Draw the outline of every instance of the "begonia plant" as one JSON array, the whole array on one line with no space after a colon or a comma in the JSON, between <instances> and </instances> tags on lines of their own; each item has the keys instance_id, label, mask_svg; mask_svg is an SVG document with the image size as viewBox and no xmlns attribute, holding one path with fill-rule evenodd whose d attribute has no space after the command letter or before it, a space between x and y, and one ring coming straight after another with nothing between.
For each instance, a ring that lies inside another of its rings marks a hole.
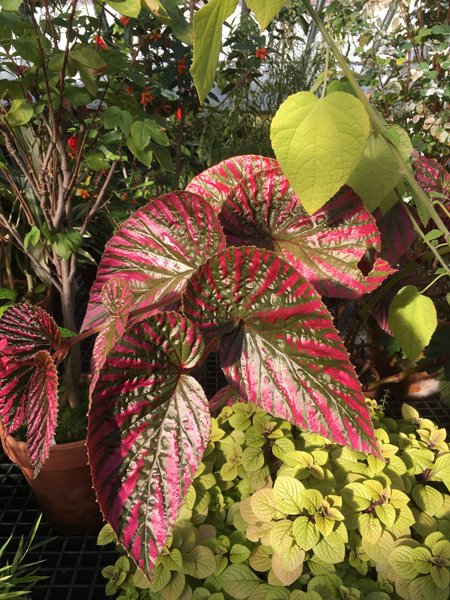
<instances>
[{"instance_id":1,"label":"begonia plant","mask_svg":"<svg viewBox=\"0 0 450 600\"><path fill-rule=\"evenodd\" d=\"M41 309L23 303L10 308L0 321L1 364L0 413L6 433L13 433L25 420L28 424L28 449L36 474L49 453L57 414L57 366L77 341L98 332L93 354L88 435L88 448L93 481L100 507L130 555L148 575L167 540L210 437L210 409L206 395L194 375L211 351L217 351L223 373L236 395L274 415L350 448L379 455L363 393L344 345L320 296L356 298L376 288L393 270L379 257L380 235L374 218L351 189L345 186L321 209L310 217L274 159L248 155L226 160L196 177L185 191L168 193L150 201L124 223L106 246L91 293L81 335L63 341L54 320Z\"/></svg>"}]
</instances>

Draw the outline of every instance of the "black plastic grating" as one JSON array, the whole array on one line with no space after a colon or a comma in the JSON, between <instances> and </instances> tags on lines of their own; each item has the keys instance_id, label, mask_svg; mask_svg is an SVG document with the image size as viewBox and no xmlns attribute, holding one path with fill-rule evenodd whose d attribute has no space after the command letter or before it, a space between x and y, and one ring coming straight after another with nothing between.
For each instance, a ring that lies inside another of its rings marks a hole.
<instances>
[{"instance_id":1,"label":"black plastic grating","mask_svg":"<svg viewBox=\"0 0 450 600\"><path fill-rule=\"evenodd\" d=\"M39 582L33 587L31 596L32 600L100 600L107 599L104 592L106 581L101 574L103 567L115 563L119 555L115 551L113 546L101 547L96 544L97 534L77 536L64 536L53 530L43 518L34 541L36 543L53 538L50 542L27 555L26 562L43 561L37 574L49 578ZM8 549L13 554L17 547L21 536L28 537L40 513L40 509L18 467L10 462L2 452L0 458L0 545L12 534L13 538ZM8 558L13 558L9 553Z\"/></svg>"},{"instance_id":2,"label":"black plastic grating","mask_svg":"<svg viewBox=\"0 0 450 600\"><path fill-rule=\"evenodd\" d=\"M403 403L407 403L416 409L422 418L428 418L441 428L447 429L447 436L450 437L450 406L444 404L438 395L425 398L417 399L398 399L393 397L387 398L384 409L387 416L397 419L402 419L401 407Z\"/></svg>"}]
</instances>

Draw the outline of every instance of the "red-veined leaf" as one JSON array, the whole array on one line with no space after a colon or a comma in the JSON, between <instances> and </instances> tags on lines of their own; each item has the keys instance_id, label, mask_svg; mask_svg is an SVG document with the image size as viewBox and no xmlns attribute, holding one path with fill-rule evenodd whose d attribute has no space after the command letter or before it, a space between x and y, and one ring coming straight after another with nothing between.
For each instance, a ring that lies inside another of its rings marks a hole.
<instances>
[{"instance_id":1,"label":"red-veined leaf","mask_svg":"<svg viewBox=\"0 0 450 600\"><path fill-rule=\"evenodd\" d=\"M374 218L351 189L346 186L321 209L311 216L307 213L275 161L272 161L272 167L263 171L259 169L259 162L255 163L253 170L248 166L243 176L230 190L224 201L219 217L229 245L252 245L273 250L281 255L301 273L322 295L334 297L356 298L374 289L375 281L379 285L392 271L388 265L377 263L377 271L367 277L361 270L360 262L368 251L379 251L381 239Z\"/></svg>"},{"instance_id":2,"label":"red-veined leaf","mask_svg":"<svg viewBox=\"0 0 450 600\"><path fill-rule=\"evenodd\" d=\"M88 306L82 330L102 324L108 315L107 311L101 300L101 291L105 283L113 276L125 280L130 287L133 294L133 309L157 307L175 302L180 298L187 279L194 270L208 258L224 247L225 242L222 231L215 212L205 200L189 192L174 192L159 197L140 209L123 224L107 245L100 263L96 280L92 287Z\"/></svg>"},{"instance_id":3,"label":"red-veined leaf","mask_svg":"<svg viewBox=\"0 0 450 600\"><path fill-rule=\"evenodd\" d=\"M61 345L61 337L59 329L52 317L39 307L24 303L15 305L7 310L0 320L0 415L6 434L15 432L24 421L28 390L28 385L34 366L33 356L41 350L46 350L51 353Z\"/></svg>"},{"instance_id":4,"label":"red-veined leaf","mask_svg":"<svg viewBox=\"0 0 450 600\"><path fill-rule=\"evenodd\" d=\"M211 414L214 416L218 415L224 406L230 406L236 403L245 402L245 399L240 396L232 386L228 385L220 389L209 401L209 406Z\"/></svg>"},{"instance_id":5,"label":"red-veined leaf","mask_svg":"<svg viewBox=\"0 0 450 600\"><path fill-rule=\"evenodd\" d=\"M32 358L37 351L42 350L57 349L61 343L61 337L58 326L54 320L49 314L39 307L25 303L21 303L13 306L6 311L0 320L0 339L5 337L8 341L8 345L15 357L26 360Z\"/></svg>"},{"instance_id":6,"label":"red-veined leaf","mask_svg":"<svg viewBox=\"0 0 450 600\"><path fill-rule=\"evenodd\" d=\"M369 415L359 383L344 346L318 294L296 270L274 253L252 247L230 248L214 257L196 271L189 281L183 299L186 316L199 325L207 338L222 335L219 350L221 365L227 379L240 395L277 417L286 419L301 427L317 432L339 443L361 450L378 453Z\"/></svg>"},{"instance_id":7,"label":"red-veined leaf","mask_svg":"<svg viewBox=\"0 0 450 600\"><path fill-rule=\"evenodd\" d=\"M398 202L383 216L379 210L375 211L374 215L377 221L377 225L381 235L381 250L380 257L392 265L396 263L411 247L417 236L411 221L402 202Z\"/></svg>"},{"instance_id":8,"label":"red-veined leaf","mask_svg":"<svg viewBox=\"0 0 450 600\"><path fill-rule=\"evenodd\" d=\"M267 171L277 164L274 159L264 157L256 155L244 155L227 159L214 166L207 169L195 177L187 186L185 190L195 193L204 198L218 211L227 197L234 188L241 178L251 174L255 171Z\"/></svg>"},{"instance_id":9,"label":"red-veined leaf","mask_svg":"<svg viewBox=\"0 0 450 600\"><path fill-rule=\"evenodd\" d=\"M88 432L88 446L92 475L100 506L105 516L136 563L150 575L157 556L165 544L209 439L210 419L207 400L199 383L185 372L196 366L204 347L201 333L187 319L175 313L163 313L148 318L133 326L109 353L93 393Z\"/></svg>"},{"instance_id":10,"label":"red-veined leaf","mask_svg":"<svg viewBox=\"0 0 450 600\"><path fill-rule=\"evenodd\" d=\"M48 456L50 448L54 442L54 434L57 422L58 408L58 376L56 366L50 354L45 349L37 352L34 358L34 366L28 386L28 396L25 411L25 417L28 423L27 440L27 448L33 470L34 477L36 477Z\"/></svg>"},{"instance_id":11,"label":"red-veined leaf","mask_svg":"<svg viewBox=\"0 0 450 600\"><path fill-rule=\"evenodd\" d=\"M91 373L92 377L90 385L90 399L98 379L99 373L104 363L109 352L120 339L123 335L126 328L127 320L133 304L132 293L130 287L126 281L118 278L112 278L104 284L101 293L102 302L108 312L108 316L103 326L96 339L93 350L91 364Z\"/></svg>"},{"instance_id":12,"label":"red-veined leaf","mask_svg":"<svg viewBox=\"0 0 450 600\"><path fill-rule=\"evenodd\" d=\"M430 158L422 154L417 154L414 158L413 166L415 173L415 178L425 191L429 192L437 192L443 194L450 202L450 174L445 166L441 165L436 159Z\"/></svg>"}]
</instances>

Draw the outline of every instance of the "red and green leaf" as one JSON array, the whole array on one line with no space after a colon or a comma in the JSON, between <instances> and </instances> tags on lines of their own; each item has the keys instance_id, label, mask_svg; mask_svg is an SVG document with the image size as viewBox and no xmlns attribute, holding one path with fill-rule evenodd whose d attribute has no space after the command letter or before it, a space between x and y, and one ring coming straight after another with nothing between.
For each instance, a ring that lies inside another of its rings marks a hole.
<instances>
[{"instance_id":1,"label":"red and green leaf","mask_svg":"<svg viewBox=\"0 0 450 600\"><path fill-rule=\"evenodd\" d=\"M244 155L227 159L197 175L187 186L186 190L194 193L204 198L218 211L241 178L250 176L254 171L267 171L274 167L278 163L273 159L255 155Z\"/></svg>"},{"instance_id":2,"label":"red and green leaf","mask_svg":"<svg viewBox=\"0 0 450 600\"><path fill-rule=\"evenodd\" d=\"M121 542L139 566L150 575L156 558L166 542L209 439L210 419L207 400L199 383L187 372L197 364L202 355L204 344L199 330L183 317L175 313L163 313L143 320L129 329L108 355L93 393L88 432L88 447L93 480L102 512L119 537Z\"/></svg>"},{"instance_id":3,"label":"red and green leaf","mask_svg":"<svg viewBox=\"0 0 450 600\"><path fill-rule=\"evenodd\" d=\"M148 308L156 308L176 302L180 298L188 278L196 268L225 246L223 234L215 212L207 202L195 194L187 192L174 192L162 196L140 209L122 225L107 245L100 263L96 280L92 286L90 298L82 330L101 325L108 316L108 312L101 299L101 291L105 283L113 277L122 279L128 283L133 295L133 310Z\"/></svg>"},{"instance_id":4,"label":"red and green leaf","mask_svg":"<svg viewBox=\"0 0 450 600\"><path fill-rule=\"evenodd\" d=\"M36 477L48 456L50 448L54 443L54 435L57 423L58 407L58 377L56 365L48 351L40 349L34 357L34 366L28 386L28 396L25 411L25 417L28 423L27 440L27 448L33 470L34 477Z\"/></svg>"},{"instance_id":5,"label":"red and green leaf","mask_svg":"<svg viewBox=\"0 0 450 600\"><path fill-rule=\"evenodd\" d=\"M361 269L360 262L368 251L379 251L381 241L374 217L367 211L358 197L350 188L345 187L321 209L311 216L305 210L275 161L270 169L261 170L257 162L252 170L248 167L244 175L230 190L224 201L219 217L229 245L252 245L273 250L281 255L301 273L322 295L335 297L356 298L370 291L393 271L386 263L377 262L374 274L367 276Z\"/></svg>"},{"instance_id":6,"label":"red and green leaf","mask_svg":"<svg viewBox=\"0 0 450 600\"><path fill-rule=\"evenodd\" d=\"M402 202L397 202L386 214L382 215L380 211L376 211L374 215L377 221L377 225L381 235L381 248L380 257L390 264L393 265L410 249L417 236L411 221Z\"/></svg>"},{"instance_id":7,"label":"red and green leaf","mask_svg":"<svg viewBox=\"0 0 450 600\"><path fill-rule=\"evenodd\" d=\"M377 445L374 439L370 418L359 383L344 346L318 294L294 268L274 253L251 247L226 249L199 268L189 281L183 300L186 316L200 326L207 339L221 336L219 351L221 366L230 385L248 401L257 404L269 413L356 449L377 453Z\"/></svg>"},{"instance_id":8,"label":"red and green leaf","mask_svg":"<svg viewBox=\"0 0 450 600\"><path fill-rule=\"evenodd\" d=\"M118 278L113 278L105 283L101 292L102 302L108 312L108 316L103 326L96 339L93 350L91 364L91 373L92 377L90 385L90 397L98 379L99 373L104 363L109 352L113 347L121 338L125 331L130 311L133 305L132 293L130 287L126 281Z\"/></svg>"},{"instance_id":9,"label":"red and green leaf","mask_svg":"<svg viewBox=\"0 0 450 600\"><path fill-rule=\"evenodd\" d=\"M0 416L6 433L12 433L17 430L24 421L27 401L27 397L30 392L29 382L34 368L34 357L37 352L46 350L50 353L56 350L61 344L61 337L59 329L52 317L39 307L22 302L8 309L0 320Z\"/></svg>"},{"instance_id":10,"label":"red and green leaf","mask_svg":"<svg viewBox=\"0 0 450 600\"><path fill-rule=\"evenodd\" d=\"M210 411L213 416L217 416L224 406L231 406L236 403L243 402L246 400L240 396L232 386L226 385L215 393L215 394L209 401L209 405Z\"/></svg>"},{"instance_id":11,"label":"red and green leaf","mask_svg":"<svg viewBox=\"0 0 450 600\"><path fill-rule=\"evenodd\" d=\"M0 320L0 339L5 337L8 341L8 345L15 357L25 360L32 358L37 351L42 350L56 350L61 344L61 337L58 326L52 317L40 307L25 303L21 303L13 306L6 311Z\"/></svg>"}]
</instances>

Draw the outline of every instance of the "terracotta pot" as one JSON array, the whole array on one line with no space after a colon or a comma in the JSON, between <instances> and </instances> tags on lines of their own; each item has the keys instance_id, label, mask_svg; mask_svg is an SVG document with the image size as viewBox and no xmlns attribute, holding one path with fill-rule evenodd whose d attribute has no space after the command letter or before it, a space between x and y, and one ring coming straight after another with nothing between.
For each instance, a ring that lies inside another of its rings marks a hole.
<instances>
[{"instance_id":1,"label":"terracotta pot","mask_svg":"<svg viewBox=\"0 0 450 600\"><path fill-rule=\"evenodd\" d=\"M13 436L9 435L5 438L3 428L0 422L0 439L5 452L9 459L18 465L29 484L39 504L48 523L58 531L70 534L83 534L98 531L102 524L102 519L93 488L90 470L88 465L86 440L56 445L51 448L49 456L37 477L33 480L32 473L32 468L29 460L25 442L16 440Z\"/></svg>"}]
</instances>

